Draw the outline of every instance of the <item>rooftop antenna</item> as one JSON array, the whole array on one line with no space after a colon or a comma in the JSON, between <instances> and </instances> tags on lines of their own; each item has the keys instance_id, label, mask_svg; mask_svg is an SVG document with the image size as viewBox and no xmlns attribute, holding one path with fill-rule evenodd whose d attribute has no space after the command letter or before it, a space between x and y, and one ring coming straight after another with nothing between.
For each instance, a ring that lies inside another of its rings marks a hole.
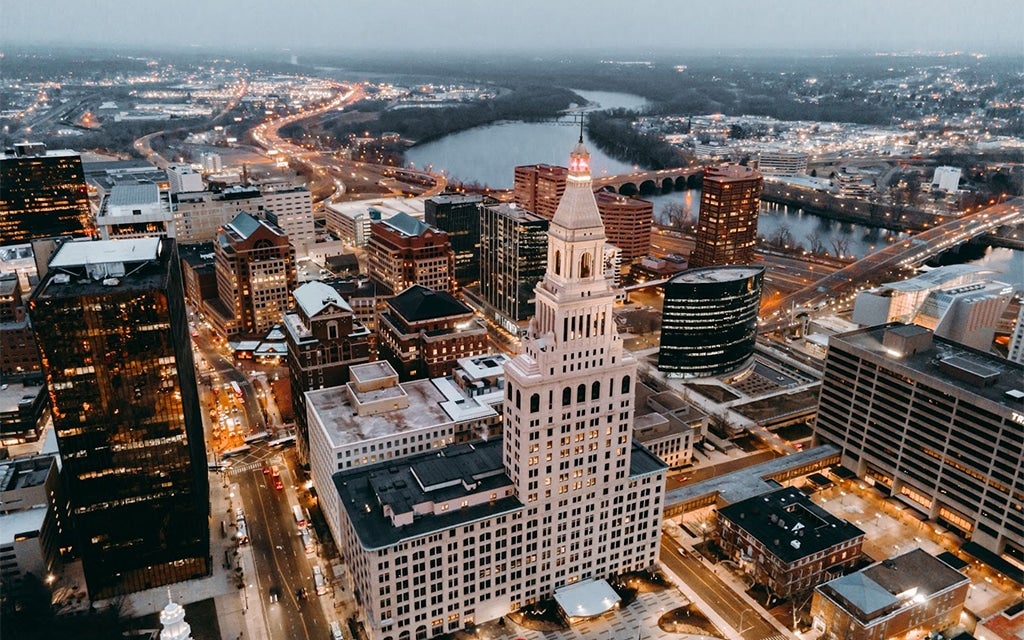
<instances>
[{"instance_id":1,"label":"rooftop antenna","mask_svg":"<svg viewBox=\"0 0 1024 640\"><path fill-rule=\"evenodd\" d=\"M583 137L584 135L584 124L585 116L583 112L581 112L579 114L580 133L579 138L579 142L581 145L584 141Z\"/></svg>"}]
</instances>

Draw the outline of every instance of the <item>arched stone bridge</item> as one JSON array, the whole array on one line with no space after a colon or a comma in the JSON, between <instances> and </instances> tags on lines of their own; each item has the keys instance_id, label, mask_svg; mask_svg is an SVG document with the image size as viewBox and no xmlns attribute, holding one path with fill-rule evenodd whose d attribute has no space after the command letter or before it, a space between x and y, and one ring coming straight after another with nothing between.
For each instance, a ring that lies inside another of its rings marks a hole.
<instances>
[{"instance_id":1,"label":"arched stone bridge","mask_svg":"<svg viewBox=\"0 0 1024 640\"><path fill-rule=\"evenodd\" d=\"M647 171L641 171L625 174L597 177L593 179L594 189L602 189L628 196L639 195L650 195L688 189L700 188L704 169L701 165L697 167L686 167Z\"/></svg>"}]
</instances>

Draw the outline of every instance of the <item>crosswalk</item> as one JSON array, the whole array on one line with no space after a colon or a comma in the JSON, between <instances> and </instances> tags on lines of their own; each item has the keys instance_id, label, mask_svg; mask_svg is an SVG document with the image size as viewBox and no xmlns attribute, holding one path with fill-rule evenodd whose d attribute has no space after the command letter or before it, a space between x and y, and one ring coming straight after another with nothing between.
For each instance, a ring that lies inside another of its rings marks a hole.
<instances>
[{"instance_id":1,"label":"crosswalk","mask_svg":"<svg viewBox=\"0 0 1024 640\"><path fill-rule=\"evenodd\" d=\"M234 464L227 469L226 473L229 475L235 475L261 468L263 463L258 461L257 462Z\"/></svg>"}]
</instances>

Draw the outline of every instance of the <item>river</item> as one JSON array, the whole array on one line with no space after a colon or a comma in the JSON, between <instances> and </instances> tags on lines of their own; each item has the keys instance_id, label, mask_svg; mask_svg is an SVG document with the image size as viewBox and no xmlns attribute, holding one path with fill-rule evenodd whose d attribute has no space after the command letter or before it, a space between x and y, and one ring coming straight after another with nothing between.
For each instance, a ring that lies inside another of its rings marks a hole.
<instances>
[{"instance_id":1,"label":"river","mask_svg":"<svg viewBox=\"0 0 1024 640\"><path fill-rule=\"evenodd\" d=\"M415 167L443 171L453 179L478 182L496 189L510 189L513 183L513 168L518 165L544 163L565 166L571 149L579 136L571 115L552 122L502 122L463 131L408 149L406 159ZM849 255L860 258L890 243L905 238L906 234L835 221L804 213L800 210L765 202L762 206L758 224L758 234L772 239L784 226L797 242L807 247L815 234L823 246L834 255L838 244ZM993 248L975 263L1003 273L1003 280L1024 287L1024 252ZM643 109L648 102L640 96L622 93L573 90L590 103L586 109L609 109L614 108ZM654 203L655 220L663 223L665 208L673 203L683 204L695 220L699 208L700 190L692 190L644 197ZM591 164L593 176L632 172L635 166L611 158L602 152L584 136L592 155Z\"/></svg>"}]
</instances>

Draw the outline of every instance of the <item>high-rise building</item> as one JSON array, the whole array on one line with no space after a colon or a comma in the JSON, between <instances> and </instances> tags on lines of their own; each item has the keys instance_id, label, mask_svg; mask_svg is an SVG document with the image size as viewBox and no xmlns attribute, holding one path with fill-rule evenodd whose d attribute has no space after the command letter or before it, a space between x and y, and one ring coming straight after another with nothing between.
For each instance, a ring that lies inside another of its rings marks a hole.
<instances>
[{"instance_id":1,"label":"high-rise building","mask_svg":"<svg viewBox=\"0 0 1024 640\"><path fill-rule=\"evenodd\" d=\"M223 336L263 333L282 321L283 315L292 305L292 293L297 281L294 251L285 232L278 226L242 212L223 228L214 246L218 293L217 299L208 303L214 328Z\"/></svg>"},{"instance_id":2,"label":"high-rise building","mask_svg":"<svg viewBox=\"0 0 1024 640\"><path fill-rule=\"evenodd\" d=\"M537 289L537 309L521 354L505 365L504 438L454 445L405 457L378 455L379 462L338 472L333 476L338 516L328 515L362 601L370 640L427 637L493 619L585 582L601 589L601 578L651 567L657 559L666 465L631 440L637 362L623 347L612 318L615 294L599 269L605 237L591 186L588 152L581 142L573 151L566 191L549 227L548 271ZM434 429L410 442L414 426L397 420L388 425L391 446L414 450L446 430ZM613 598L588 608L588 614L599 615L616 604ZM445 589L427 593L438 574L445 577ZM394 395L371 400L398 403L403 399Z\"/></svg>"},{"instance_id":3,"label":"high-rise building","mask_svg":"<svg viewBox=\"0 0 1024 640\"><path fill-rule=\"evenodd\" d=\"M235 216L244 211L258 218L266 219L286 232L291 243L301 255L303 247L315 243L314 218L311 193L306 188L296 188L273 190L261 190L257 187L234 186L215 191L182 192L172 195L171 202L177 240L182 244L214 241L221 227L231 221Z\"/></svg>"},{"instance_id":4,"label":"high-rise building","mask_svg":"<svg viewBox=\"0 0 1024 640\"><path fill-rule=\"evenodd\" d=\"M45 145L38 143L21 143L0 154L0 244L28 243L32 239L64 235L84 235L89 232L91 217L86 184L80 154L70 150L46 150Z\"/></svg>"},{"instance_id":5,"label":"high-rise building","mask_svg":"<svg viewBox=\"0 0 1024 640\"><path fill-rule=\"evenodd\" d=\"M931 190L937 190L944 191L948 193L955 193L959 188L959 183L962 172L961 168L946 166L940 166L935 169L931 184Z\"/></svg>"},{"instance_id":6,"label":"high-rise building","mask_svg":"<svg viewBox=\"0 0 1024 640\"><path fill-rule=\"evenodd\" d=\"M99 209L96 214L95 224L100 238L104 239L155 236L177 237L168 192L162 191L156 183L147 183L134 185L115 185L102 197Z\"/></svg>"},{"instance_id":7,"label":"high-rise building","mask_svg":"<svg viewBox=\"0 0 1024 640\"><path fill-rule=\"evenodd\" d=\"M480 294L489 307L496 322L514 335L519 334L519 324L529 319L534 313L535 288L546 272L548 230L549 222L512 203L492 203L480 207L481 248L480 267Z\"/></svg>"},{"instance_id":8,"label":"high-rise building","mask_svg":"<svg viewBox=\"0 0 1024 640\"><path fill-rule=\"evenodd\" d=\"M751 264L755 261L754 251L756 239L761 187L763 180L759 172L749 167L733 164L706 167L703 180L695 247L690 256L690 267L702 267Z\"/></svg>"},{"instance_id":9,"label":"high-rise building","mask_svg":"<svg viewBox=\"0 0 1024 640\"><path fill-rule=\"evenodd\" d=\"M461 288L480 280L480 244L481 240L480 223L482 196L469 194L450 194L446 193L426 199L424 203L424 219L426 223L446 232L455 255L454 276Z\"/></svg>"},{"instance_id":10,"label":"high-rise building","mask_svg":"<svg viewBox=\"0 0 1024 640\"><path fill-rule=\"evenodd\" d=\"M53 410L53 420L69 497L72 524L91 597L95 600L210 574L209 491L203 429L177 253L173 239L145 238L124 240L66 242L57 249L29 303Z\"/></svg>"},{"instance_id":11,"label":"high-rise building","mask_svg":"<svg viewBox=\"0 0 1024 640\"><path fill-rule=\"evenodd\" d=\"M600 190L595 193L597 204L606 232L608 242L620 249L622 264L628 268L651 252L651 233L653 222L653 203L639 198L632 198Z\"/></svg>"},{"instance_id":12,"label":"high-rise building","mask_svg":"<svg viewBox=\"0 0 1024 640\"><path fill-rule=\"evenodd\" d=\"M294 289L295 309L283 317L288 350L288 362L295 417L298 428L297 442L300 461L307 464L309 450L305 392L344 384L349 381L349 367L370 361L370 331L354 319L353 309L338 292L328 285L315 280Z\"/></svg>"},{"instance_id":13,"label":"high-rise building","mask_svg":"<svg viewBox=\"0 0 1024 640\"><path fill-rule=\"evenodd\" d=\"M568 171L565 167L540 164L514 167L514 202L519 206L548 220L552 219L565 191Z\"/></svg>"},{"instance_id":14,"label":"high-rise building","mask_svg":"<svg viewBox=\"0 0 1024 640\"><path fill-rule=\"evenodd\" d=\"M185 192L199 192L205 189L201 174L197 172L188 164L169 164L166 170L169 182L170 192L174 194Z\"/></svg>"},{"instance_id":15,"label":"high-rise building","mask_svg":"<svg viewBox=\"0 0 1024 640\"><path fill-rule=\"evenodd\" d=\"M688 270L675 276L664 285L664 298L658 369L672 377L700 377L726 374L739 368L752 359L756 342L757 319L765 269L758 266L728 266Z\"/></svg>"},{"instance_id":16,"label":"high-rise building","mask_svg":"<svg viewBox=\"0 0 1024 640\"><path fill-rule=\"evenodd\" d=\"M1024 561L1024 517L1019 496L1024 487L1022 424L1024 420L1024 366L938 337L923 327L893 323L831 336L814 430L816 443L828 442L842 449L842 464L883 492L966 539L989 552L1009 554Z\"/></svg>"},{"instance_id":17,"label":"high-rise building","mask_svg":"<svg viewBox=\"0 0 1024 640\"><path fill-rule=\"evenodd\" d=\"M1008 354L1008 359L1019 364L1024 364L1024 304L1022 304L1018 313L1017 318L1012 331Z\"/></svg>"},{"instance_id":18,"label":"high-rise building","mask_svg":"<svg viewBox=\"0 0 1024 640\"><path fill-rule=\"evenodd\" d=\"M403 213L399 213L391 217L371 225L371 234L367 250L371 277L390 294L398 294L413 285L420 285L436 291L454 292L454 270L455 258L447 233Z\"/></svg>"}]
</instances>

